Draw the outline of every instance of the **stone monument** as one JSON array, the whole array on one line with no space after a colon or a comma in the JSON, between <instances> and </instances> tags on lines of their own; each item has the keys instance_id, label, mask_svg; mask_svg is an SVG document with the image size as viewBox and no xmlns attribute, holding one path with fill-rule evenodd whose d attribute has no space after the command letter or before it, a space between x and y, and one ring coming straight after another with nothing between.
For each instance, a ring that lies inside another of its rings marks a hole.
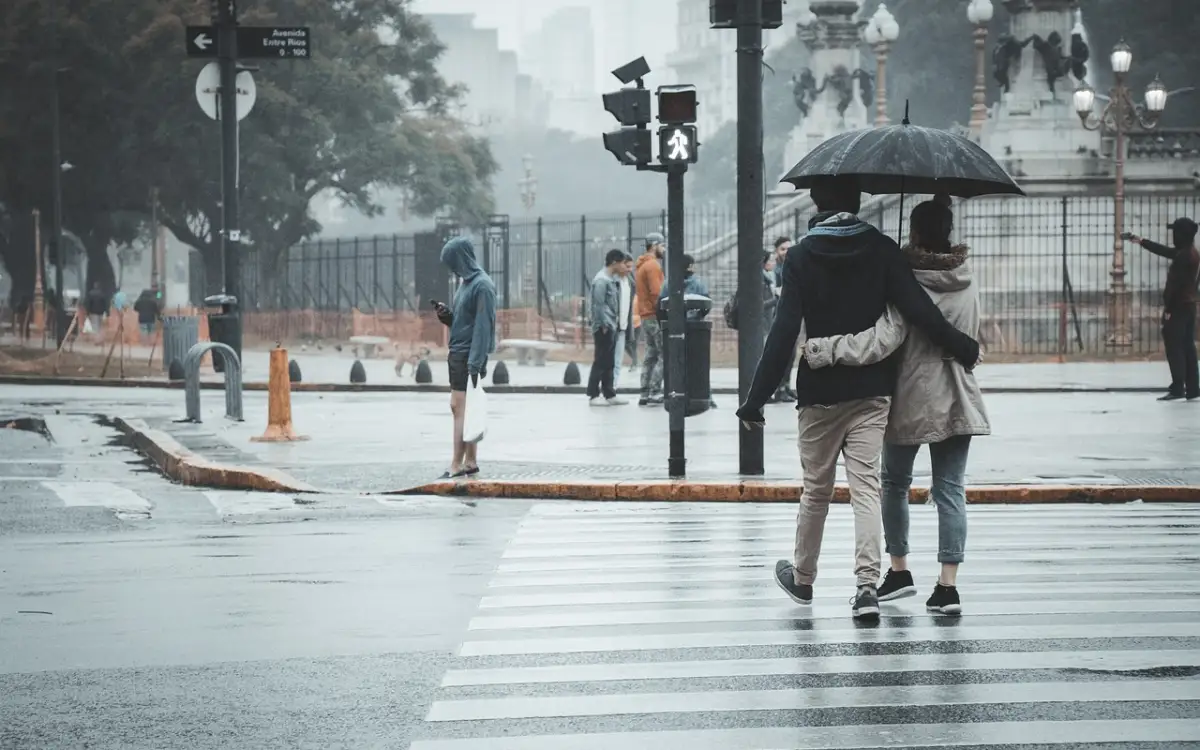
<instances>
[{"instance_id":1,"label":"stone monument","mask_svg":"<svg viewBox=\"0 0 1200 750\"><path fill-rule=\"evenodd\" d=\"M873 76L861 67L862 30L867 22L859 18L862 0L810 0L808 13L801 10L797 33L810 52L810 65L793 76L793 96L802 121L796 126L786 147L782 170L787 171L817 145L838 133L870 127L869 109L873 100Z\"/></svg>"},{"instance_id":2,"label":"stone monument","mask_svg":"<svg viewBox=\"0 0 1200 750\"><path fill-rule=\"evenodd\" d=\"M1078 9L1078 0L1002 0L1011 15L1010 29L996 40L991 52L992 75L1000 88L1000 97L981 133L981 144L1017 178L1069 179L1106 174L1106 162L1100 158L1101 136L1081 127L1073 105L1072 95L1080 80L1087 79L1090 53Z\"/></svg>"}]
</instances>

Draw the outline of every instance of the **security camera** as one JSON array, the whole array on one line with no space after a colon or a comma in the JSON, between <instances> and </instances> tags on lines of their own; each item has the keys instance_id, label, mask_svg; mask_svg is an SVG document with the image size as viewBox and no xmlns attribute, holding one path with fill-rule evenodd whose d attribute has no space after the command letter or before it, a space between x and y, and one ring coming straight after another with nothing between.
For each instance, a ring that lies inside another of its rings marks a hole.
<instances>
[{"instance_id":1,"label":"security camera","mask_svg":"<svg viewBox=\"0 0 1200 750\"><path fill-rule=\"evenodd\" d=\"M622 84L629 84L642 79L650 73L650 68L644 57L640 57L628 63L613 70L612 73Z\"/></svg>"}]
</instances>

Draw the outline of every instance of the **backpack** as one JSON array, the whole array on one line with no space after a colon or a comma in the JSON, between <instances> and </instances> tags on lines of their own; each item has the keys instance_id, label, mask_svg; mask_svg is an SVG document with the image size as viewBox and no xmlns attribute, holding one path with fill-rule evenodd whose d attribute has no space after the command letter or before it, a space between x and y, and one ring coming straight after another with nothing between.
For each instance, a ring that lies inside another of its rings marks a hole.
<instances>
[{"instance_id":1,"label":"backpack","mask_svg":"<svg viewBox=\"0 0 1200 750\"><path fill-rule=\"evenodd\" d=\"M736 331L738 328L738 296L736 290L733 295L725 302L723 309L723 317L728 328Z\"/></svg>"}]
</instances>

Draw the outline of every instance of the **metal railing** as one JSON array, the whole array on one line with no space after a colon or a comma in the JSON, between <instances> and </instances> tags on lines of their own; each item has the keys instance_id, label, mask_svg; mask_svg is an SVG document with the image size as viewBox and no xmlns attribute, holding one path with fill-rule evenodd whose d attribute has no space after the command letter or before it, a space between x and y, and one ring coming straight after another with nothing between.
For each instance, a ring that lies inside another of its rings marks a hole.
<instances>
[{"instance_id":1,"label":"metal railing","mask_svg":"<svg viewBox=\"0 0 1200 750\"><path fill-rule=\"evenodd\" d=\"M1017 354L1106 353L1107 299L1113 251L1113 200L1105 197L1003 198L965 200L956 205L956 239L971 246L972 267L982 296L984 330L980 333L990 350ZM639 214L509 218L506 252L485 252L504 307L547 315L579 317L579 303L609 249L619 248L638 258L648 232L665 232L666 213L659 211ZM279 303L268 304L253 263L247 263L246 298L249 310L378 313L400 311L417 312L414 273L415 243L409 235L312 241L289 250L270 295ZM713 207L687 213L686 247L697 249L697 273L705 279L719 307L736 290L736 214ZM1126 246L1126 282L1132 297L1133 354L1159 351L1158 310L1168 262L1135 246ZM1126 197L1126 227L1154 239L1169 241L1166 225L1177 216L1197 216L1200 194L1145 194ZM801 200L785 210L771 212L766 242L778 234L803 235L813 209ZM894 238L900 229L899 201L891 197L864 202L863 217ZM734 347L737 338L715 314L714 347ZM916 195L905 200L905 214L922 198Z\"/></svg>"}]
</instances>

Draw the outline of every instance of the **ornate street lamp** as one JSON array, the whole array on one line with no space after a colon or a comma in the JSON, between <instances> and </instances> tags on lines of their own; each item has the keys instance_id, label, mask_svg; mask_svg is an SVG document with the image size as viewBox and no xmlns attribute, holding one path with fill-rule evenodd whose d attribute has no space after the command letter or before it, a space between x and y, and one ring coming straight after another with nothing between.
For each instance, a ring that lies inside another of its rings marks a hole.
<instances>
[{"instance_id":1,"label":"ornate street lamp","mask_svg":"<svg viewBox=\"0 0 1200 750\"><path fill-rule=\"evenodd\" d=\"M527 212L532 210L536 203L537 191L537 179L534 173L533 166L533 157L527 153L522 159L524 172L524 176L517 181L522 202Z\"/></svg>"},{"instance_id":2,"label":"ornate street lamp","mask_svg":"<svg viewBox=\"0 0 1200 750\"><path fill-rule=\"evenodd\" d=\"M900 30L897 21L884 4L881 3L874 15L870 18L864 30L865 41L871 46L875 54L877 63L876 80L876 109L875 126L880 127L888 125L886 86L886 69L887 57L891 46L898 38Z\"/></svg>"},{"instance_id":3,"label":"ornate street lamp","mask_svg":"<svg viewBox=\"0 0 1200 750\"><path fill-rule=\"evenodd\" d=\"M1106 344L1113 347L1129 347L1132 343L1130 328L1130 293L1127 287L1124 252L1125 156L1126 134L1140 130L1150 131L1157 127L1168 100L1168 91L1157 76L1147 89L1144 105L1135 102L1126 78L1133 64L1133 55L1129 46L1122 40L1112 50L1110 61L1116 79L1102 111L1097 115L1094 110L1098 95L1086 81L1081 82L1073 96L1074 106L1085 128L1115 137L1114 245L1109 296L1109 333Z\"/></svg>"},{"instance_id":4,"label":"ornate street lamp","mask_svg":"<svg viewBox=\"0 0 1200 750\"><path fill-rule=\"evenodd\" d=\"M988 34L988 26L994 15L994 8L991 0L971 0L967 8L968 18L974 27L974 35L976 59L976 76L970 122L970 130L975 140L979 139L987 119L986 92L986 46Z\"/></svg>"}]
</instances>

